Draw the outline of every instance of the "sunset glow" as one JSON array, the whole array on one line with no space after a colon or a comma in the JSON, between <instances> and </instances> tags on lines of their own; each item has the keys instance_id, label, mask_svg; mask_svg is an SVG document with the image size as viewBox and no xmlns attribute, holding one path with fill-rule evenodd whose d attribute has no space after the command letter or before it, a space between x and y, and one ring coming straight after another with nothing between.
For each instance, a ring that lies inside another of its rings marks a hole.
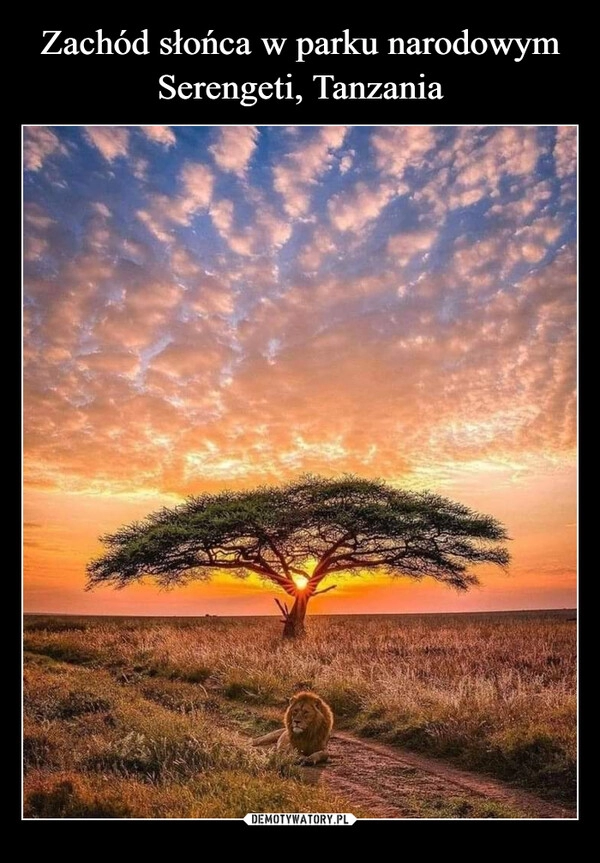
<instances>
[{"instance_id":1,"label":"sunset glow","mask_svg":"<svg viewBox=\"0 0 600 863\"><path fill-rule=\"evenodd\" d=\"M195 493L278 483L306 472L335 476L348 472L385 479L396 486L436 491L503 521L512 539L510 573L480 567L481 586L459 595L434 582L336 576L337 589L312 600L311 613L356 613L570 607L575 605L576 135L575 127L27 127L24 131L24 510L25 611L103 614L274 614L276 590L253 575L241 581L225 575L164 593L150 583L84 593L86 561L100 552L99 536Z\"/></svg>"}]
</instances>

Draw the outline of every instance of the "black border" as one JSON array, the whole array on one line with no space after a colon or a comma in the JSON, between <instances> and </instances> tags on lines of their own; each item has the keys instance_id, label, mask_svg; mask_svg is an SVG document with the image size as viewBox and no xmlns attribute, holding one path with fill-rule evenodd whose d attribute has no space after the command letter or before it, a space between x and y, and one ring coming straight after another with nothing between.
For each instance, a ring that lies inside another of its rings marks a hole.
<instances>
[{"instance_id":1,"label":"black border","mask_svg":"<svg viewBox=\"0 0 600 863\"><path fill-rule=\"evenodd\" d=\"M253 19L247 26L234 17L225 25L211 21L201 5L185 16L165 13L158 23L139 13L134 24L121 18L114 27L107 11L100 9L93 24L83 25L47 12L36 23L23 26L16 35L6 28L4 38L13 50L18 40L11 78L5 80L5 99L10 102L11 155L17 162L15 193L20 214L22 185L21 125L147 124L190 125L334 125L338 124L365 125L579 125L580 150L585 109L584 86L591 101L593 94L583 67L584 35L568 9L549 19L540 14L529 22L520 14L500 12L483 22L459 9L444 22L433 8L424 9L417 22L410 20L405 7L380 7L376 14L355 21L340 20L338 27L322 26L317 14L293 7L285 19L274 17L260 25ZM156 50L159 35L168 35L179 26L186 35L205 36L212 26L216 35L248 36L253 44L262 36L338 36L348 27L353 35L376 37L383 43L391 36L445 36L454 39L467 27L471 36L555 36L559 41L559 56L527 57L520 63L498 57L314 57L301 65L289 58L267 61L257 49L251 57L160 57ZM292 71L296 88L304 94L303 105L271 101L244 108L232 102L159 101L157 81L161 74L176 74L178 80L271 80ZM309 95L316 92L310 78L315 74L332 74L340 81L418 81L422 71L428 80L440 80L445 98L440 101L321 101ZM149 57L42 56L43 30L58 29L71 36L88 36L101 26L105 34L117 36L124 28L136 37L147 26L155 49ZM481 821L359 821L349 830L337 831L332 839L339 850L355 837L400 831L404 837L408 825L458 824L473 838L472 828ZM241 821L194 821L194 838L242 839L248 849L256 839L263 845L265 828L251 829ZM17 817L24 825L36 825L41 822L21 819L21 754L17 755ZM21 613L17 613L17 671L20 691ZM505 827L516 824L520 835L528 828L517 825L550 823L541 821L493 821ZM13 325L19 343L9 348L19 359L19 401L22 395L20 373L21 335ZM21 282L21 221L17 224L18 276ZM20 295L11 314L20 322ZM580 803L579 821L566 820L559 823L578 824L586 807ZM22 498L21 469L18 465L18 499ZM21 428L17 429L16 451L21 451ZM17 739L21 737L20 713L17 709ZM584 622L580 601L579 626ZM21 605L20 585L16 605ZM270 838L282 839L280 831Z\"/></svg>"}]
</instances>

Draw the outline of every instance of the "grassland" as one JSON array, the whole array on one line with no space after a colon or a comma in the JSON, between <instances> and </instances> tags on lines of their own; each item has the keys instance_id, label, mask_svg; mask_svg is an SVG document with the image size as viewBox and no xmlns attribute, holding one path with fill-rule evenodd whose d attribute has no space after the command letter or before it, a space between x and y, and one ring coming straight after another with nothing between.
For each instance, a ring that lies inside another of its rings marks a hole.
<instances>
[{"instance_id":1,"label":"grassland","mask_svg":"<svg viewBox=\"0 0 600 863\"><path fill-rule=\"evenodd\" d=\"M573 802L575 793L576 735L576 637L572 611L493 614L320 617L311 618L307 640L282 645L276 618L110 618L26 616L25 624L25 703L24 712L25 814L30 817L237 817L249 811L349 811L328 789L303 783L294 764L248 746L248 735L274 726L289 695L300 686L312 686L332 704L338 727L445 759L466 768L489 773L558 801Z\"/></svg>"}]
</instances>

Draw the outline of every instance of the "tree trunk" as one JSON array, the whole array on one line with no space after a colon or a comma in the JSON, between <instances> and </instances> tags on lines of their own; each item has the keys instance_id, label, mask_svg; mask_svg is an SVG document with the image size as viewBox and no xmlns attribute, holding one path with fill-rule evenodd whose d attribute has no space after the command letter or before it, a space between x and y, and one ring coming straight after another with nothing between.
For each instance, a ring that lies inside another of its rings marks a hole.
<instances>
[{"instance_id":1,"label":"tree trunk","mask_svg":"<svg viewBox=\"0 0 600 863\"><path fill-rule=\"evenodd\" d=\"M283 630L283 639L291 639L302 637L305 633L304 622L306 614L307 605L309 597L305 593L299 592L296 596L294 603L288 615L285 620Z\"/></svg>"}]
</instances>

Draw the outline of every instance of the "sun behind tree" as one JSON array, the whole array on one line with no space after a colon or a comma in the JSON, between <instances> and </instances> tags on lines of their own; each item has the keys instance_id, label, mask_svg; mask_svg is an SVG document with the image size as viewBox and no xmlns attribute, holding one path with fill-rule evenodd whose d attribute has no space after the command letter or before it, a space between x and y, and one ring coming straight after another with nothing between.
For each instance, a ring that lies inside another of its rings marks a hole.
<instances>
[{"instance_id":1,"label":"sun behind tree","mask_svg":"<svg viewBox=\"0 0 600 863\"><path fill-rule=\"evenodd\" d=\"M487 562L507 567L510 555L501 542L508 539L504 526L491 516L476 513L464 505L429 492L413 492L396 489L383 481L347 475L337 480L307 475L292 483L246 491L196 495L174 509L164 508L101 539L108 551L88 564L88 589L105 582L119 588L150 575L161 587L171 587L195 580L208 580L216 572L226 570L243 579L252 571L293 597L292 608L276 599L284 618L283 637L295 637L304 633L304 622L309 599L336 586L321 587L322 581L336 573L358 574L382 570L392 577L431 578L463 591L478 581L468 570L469 565Z\"/></svg>"}]
</instances>

